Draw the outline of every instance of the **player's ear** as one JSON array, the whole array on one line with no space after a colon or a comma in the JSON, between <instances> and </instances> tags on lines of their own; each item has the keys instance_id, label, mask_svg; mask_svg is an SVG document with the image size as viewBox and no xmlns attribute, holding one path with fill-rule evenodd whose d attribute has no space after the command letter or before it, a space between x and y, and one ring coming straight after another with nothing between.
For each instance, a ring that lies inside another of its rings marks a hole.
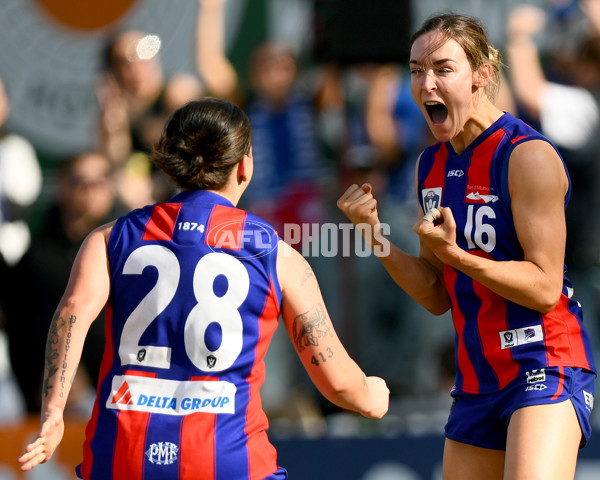
<instances>
[{"instance_id":1,"label":"player's ear","mask_svg":"<svg viewBox=\"0 0 600 480\"><path fill-rule=\"evenodd\" d=\"M245 182L249 182L252 176L253 170L253 159L251 151L250 153L243 156L242 160L236 165L237 173L237 178L238 184Z\"/></svg>"},{"instance_id":2,"label":"player's ear","mask_svg":"<svg viewBox=\"0 0 600 480\"><path fill-rule=\"evenodd\" d=\"M486 63L481 66L475 71L473 73L473 86L481 88L485 88L489 83L493 74L493 67L488 63Z\"/></svg>"}]
</instances>

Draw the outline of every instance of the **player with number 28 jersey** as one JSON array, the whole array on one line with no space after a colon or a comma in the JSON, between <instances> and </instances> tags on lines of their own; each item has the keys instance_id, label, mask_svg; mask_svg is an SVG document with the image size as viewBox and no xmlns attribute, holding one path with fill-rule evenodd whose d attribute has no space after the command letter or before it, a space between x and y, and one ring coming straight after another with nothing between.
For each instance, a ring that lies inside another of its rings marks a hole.
<instances>
[{"instance_id":1,"label":"player with number 28 jersey","mask_svg":"<svg viewBox=\"0 0 600 480\"><path fill-rule=\"evenodd\" d=\"M281 294L275 268L278 236L267 223L237 208L221 196L208 191L186 191L164 203L134 211L115 223L108 245L112 290L120 294L110 296L106 333L108 345L104 356L98 401L88 428L82 467L84 478L187 478L213 480L215 469L221 478L263 478L277 470L275 450L266 438L267 421L261 407L259 391L265 375L263 358L278 321ZM218 444L224 440L233 447L221 450ZM102 424L102 434L95 432L98 424Z\"/></svg>"},{"instance_id":2,"label":"player with number 28 jersey","mask_svg":"<svg viewBox=\"0 0 600 480\"><path fill-rule=\"evenodd\" d=\"M76 467L77 477L87 480L287 480L287 470L278 466L276 450L267 437L268 423L259 392L266 375L264 359L280 316L300 360L319 392L339 407L357 412L368 418L380 418L388 411L389 391L383 378L366 375L344 348L329 317L318 282L308 262L261 219L236 207L253 176L252 129L248 116L239 107L225 100L208 97L188 103L174 112L153 152L153 162L181 191L171 199L138 209L89 233L78 253L65 291L52 320L47 339L40 431L17 460L25 472L50 459L64 434L64 412L71 386L90 326L104 306L106 343L92 416L87 426L82 463Z\"/></svg>"}]
</instances>

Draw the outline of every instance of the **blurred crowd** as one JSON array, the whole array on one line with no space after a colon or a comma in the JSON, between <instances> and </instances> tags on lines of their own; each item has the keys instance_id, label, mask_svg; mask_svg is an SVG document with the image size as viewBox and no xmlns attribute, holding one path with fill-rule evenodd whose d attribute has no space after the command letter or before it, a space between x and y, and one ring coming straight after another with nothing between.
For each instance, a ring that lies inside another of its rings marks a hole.
<instances>
[{"instance_id":1,"label":"blurred crowd","mask_svg":"<svg viewBox=\"0 0 600 480\"><path fill-rule=\"evenodd\" d=\"M97 93L100 115L95 148L55 160L55 168L42 173L33 145L17 133L1 129L10 111L10 95L0 86L0 271L3 282L0 297L0 421L10 421L38 411L47 330L77 250L89 231L133 208L169 198L175 191L149 162L149 153L168 115L187 101L206 95L228 98L246 109L253 126L254 177L240 206L262 216L283 233L286 224L316 225L345 223L334 202L351 183L370 182L379 202L379 215L390 227L391 240L407 252L418 253L418 240L412 229L419 212L414 196L414 166L420 152L433 141L421 112L412 100L406 61L342 62L320 60L316 51L269 39L253 48L245 71L236 71L225 50L225 0L198 0L196 71L166 76L161 63L159 39L151 32L134 31L116 32L105 49ZM566 264L595 346L599 348L600 232L600 129L600 0L550 0L524 4L506 1L502 29L495 34L506 65L505 82L497 101L500 107L536 127L558 146L568 166L574 188L567 214L568 228ZM454 378L453 329L449 313L435 318L397 288L375 256L343 255L340 247L338 255L306 254L323 286L326 304L346 347L366 372L386 378L392 394L390 413L381 428L388 432L404 429L441 431L450 405L449 391ZM280 327L267 359L268 378L261 393L275 433L311 435L360 432L359 420L332 408L313 389ZM87 340L69 407L71 414L89 415L105 341L102 320L95 322ZM429 14L449 7L444 1L418 2L418 9L430 8ZM453 10L473 14L466 2L456 0ZM45 212L33 223L31 211Z\"/></svg>"}]
</instances>

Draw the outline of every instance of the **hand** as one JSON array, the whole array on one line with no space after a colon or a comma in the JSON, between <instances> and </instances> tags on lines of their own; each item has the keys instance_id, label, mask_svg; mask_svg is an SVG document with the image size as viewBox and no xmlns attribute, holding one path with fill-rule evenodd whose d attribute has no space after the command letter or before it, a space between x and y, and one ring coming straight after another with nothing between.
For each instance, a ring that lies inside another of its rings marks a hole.
<instances>
[{"instance_id":1,"label":"hand","mask_svg":"<svg viewBox=\"0 0 600 480\"><path fill-rule=\"evenodd\" d=\"M365 183L360 187L355 184L351 185L337 201L337 206L348 218L355 225L367 223L372 226L374 226L380 223L378 218L377 209L377 201L372 194L372 188L370 184Z\"/></svg>"},{"instance_id":2,"label":"hand","mask_svg":"<svg viewBox=\"0 0 600 480\"><path fill-rule=\"evenodd\" d=\"M376 419L382 418L387 412L389 407L389 399L390 393L386 383L382 378L371 376L365 378L370 394L371 401L370 404L370 408L366 411L360 413L365 417Z\"/></svg>"},{"instance_id":3,"label":"hand","mask_svg":"<svg viewBox=\"0 0 600 480\"><path fill-rule=\"evenodd\" d=\"M456 224L451 209L447 207L439 207L438 209L440 216L433 222L425 216L421 219L413 226L413 230L418 234L423 245L427 246L443 263L449 263L450 258L455 257L451 253L458 248L456 241Z\"/></svg>"},{"instance_id":4,"label":"hand","mask_svg":"<svg viewBox=\"0 0 600 480\"><path fill-rule=\"evenodd\" d=\"M43 423L40 431L33 441L26 446L25 453L18 458L17 462L21 463L21 470L27 472L39 464L47 462L52 456L62 439L64 432L64 423L62 415L56 414L49 414Z\"/></svg>"},{"instance_id":5,"label":"hand","mask_svg":"<svg viewBox=\"0 0 600 480\"><path fill-rule=\"evenodd\" d=\"M516 7L510 12L507 23L507 34L510 40L511 39L522 37L533 37L542 30L546 22L546 14L542 9L533 5L523 4Z\"/></svg>"}]
</instances>

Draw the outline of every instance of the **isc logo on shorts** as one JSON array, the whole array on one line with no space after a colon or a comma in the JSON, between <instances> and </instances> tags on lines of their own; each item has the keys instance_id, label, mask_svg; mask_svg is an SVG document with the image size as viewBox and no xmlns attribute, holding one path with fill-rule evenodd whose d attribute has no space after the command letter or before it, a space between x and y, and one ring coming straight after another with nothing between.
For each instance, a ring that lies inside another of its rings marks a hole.
<instances>
[{"instance_id":1,"label":"isc logo on shorts","mask_svg":"<svg viewBox=\"0 0 600 480\"><path fill-rule=\"evenodd\" d=\"M545 368L537 369L526 372L527 384L530 384L526 387L525 391L534 391L532 390L540 391L544 390L548 387L544 383L546 380Z\"/></svg>"}]
</instances>

